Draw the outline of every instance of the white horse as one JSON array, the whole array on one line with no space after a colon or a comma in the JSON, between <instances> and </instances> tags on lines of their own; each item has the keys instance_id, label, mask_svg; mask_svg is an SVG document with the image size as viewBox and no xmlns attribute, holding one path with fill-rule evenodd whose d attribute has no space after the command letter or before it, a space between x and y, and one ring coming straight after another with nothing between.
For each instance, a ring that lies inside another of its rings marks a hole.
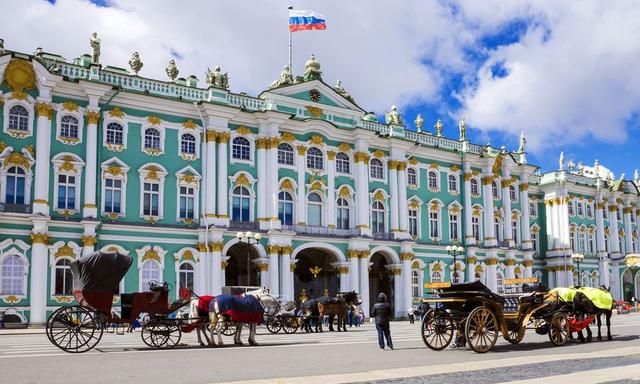
<instances>
[{"instance_id":1,"label":"white horse","mask_svg":"<svg viewBox=\"0 0 640 384\"><path fill-rule=\"evenodd\" d=\"M207 333L207 320L203 319L200 315L198 309L199 298L190 301L189 324L195 324L195 329L197 336L198 342L200 346L204 346L201 336L201 332L202 333L207 342L207 345L211 345L211 341Z\"/></svg>"}]
</instances>

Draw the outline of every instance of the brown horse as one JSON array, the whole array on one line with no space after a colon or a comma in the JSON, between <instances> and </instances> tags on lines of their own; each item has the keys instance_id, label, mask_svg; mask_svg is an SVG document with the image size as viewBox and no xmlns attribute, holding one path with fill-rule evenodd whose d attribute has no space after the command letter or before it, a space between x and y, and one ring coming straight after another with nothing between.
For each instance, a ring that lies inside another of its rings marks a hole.
<instances>
[{"instance_id":1,"label":"brown horse","mask_svg":"<svg viewBox=\"0 0 640 384\"><path fill-rule=\"evenodd\" d=\"M317 302L319 317L318 317L320 324L325 315L329 315L329 331L334 331L333 326L333 320L334 316L337 316L337 331L347 331L346 326L347 312L351 305L357 305L361 304L358 294L354 291L351 292L341 293L340 292L336 298L323 297L318 299Z\"/></svg>"}]
</instances>

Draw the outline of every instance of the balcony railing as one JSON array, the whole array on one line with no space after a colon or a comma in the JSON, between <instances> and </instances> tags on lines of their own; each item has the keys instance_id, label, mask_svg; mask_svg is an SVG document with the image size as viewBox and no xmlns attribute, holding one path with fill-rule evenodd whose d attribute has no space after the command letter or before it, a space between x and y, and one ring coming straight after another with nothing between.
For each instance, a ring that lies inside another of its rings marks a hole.
<instances>
[{"instance_id":1,"label":"balcony railing","mask_svg":"<svg viewBox=\"0 0 640 384\"><path fill-rule=\"evenodd\" d=\"M259 228L259 223L254 221L248 222L250 221L230 221L229 229L232 230L258 230Z\"/></svg>"},{"instance_id":2,"label":"balcony railing","mask_svg":"<svg viewBox=\"0 0 640 384\"><path fill-rule=\"evenodd\" d=\"M340 229L317 226L299 225L282 225L282 229L295 232L298 234L303 234L321 236L353 237L359 234L359 229Z\"/></svg>"},{"instance_id":3,"label":"balcony railing","mask_svg":"<svg viewBox=\"0 0 640 384\"><path fill-rule=\"evenodd\" d=\"M32 213L32 209L31 205L25 204L14 204L0 203L0 212L9 213L19 213L28 214Z\"/></svg>"},{"instance_id":4,"label":"balcony railing","mask_svg":"<svg viewBox=\"0 0 640 384\"><path fill-rule=\"evenodd\" d=\"M393 233L383 232L374 232L372 235L374 240L393 240Z\"/></svg>"}]
</instances>

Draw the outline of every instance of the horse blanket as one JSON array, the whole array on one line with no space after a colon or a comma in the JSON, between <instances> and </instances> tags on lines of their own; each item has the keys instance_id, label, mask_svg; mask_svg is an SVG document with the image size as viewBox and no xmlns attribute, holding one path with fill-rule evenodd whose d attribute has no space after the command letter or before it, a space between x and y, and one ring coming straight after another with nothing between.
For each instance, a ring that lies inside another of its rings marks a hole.
<instances>
[{"instance_id":1,"label":"horse blanket","mask_svg":"<svg viewBox=\"0 0 640 384\"><path fill-rule=\"evenodd\" d=\"M593 304L597 308L603 310L611 310L613 305L613 298L611 294L607 291L603 289L597 288L586 287L582 287L577 290L584 294Z\"/></svg>"},{"instance_id":2,"label":"horse blanket","mask_svg":"<svg viewBox=\"0 0 640 384\"><path fill-rule=\"evenodd\" d=\"M551 294L556 294L560 299L566 303L572 303L574 298L575 294L578 291L574 288L570 288L558 287L559 288L555 288L550 291Z\"/></svg>"},{"instance_id":3,"label":"horse blanket","mask_svg":"<svg viewBox=\"0 0 640 384\"><path fill-rule=\"evenodd\" d=\"M251 323L262 323L264 313L264 309L260 301L256 297L251 295L243 296L235 296L223 294L217 296L209 303L209 308L212 313L213 309L212 306L217 303L219 313L228 317L233 321Z\"/></svg>"},{"instance_id":4,"label":"horse blanket","mask_svg":"<svg viewBox=\"0 0 640 384\"><path fill-rule=\"evenodd\" d=\"M203 317L208 315L209 311L209 308L211 301L216 297L212 296L208 296L204 295L206 296L200 296L198 299L197 310L198 308L198 317Z\"/></svg>"}]
</instances>

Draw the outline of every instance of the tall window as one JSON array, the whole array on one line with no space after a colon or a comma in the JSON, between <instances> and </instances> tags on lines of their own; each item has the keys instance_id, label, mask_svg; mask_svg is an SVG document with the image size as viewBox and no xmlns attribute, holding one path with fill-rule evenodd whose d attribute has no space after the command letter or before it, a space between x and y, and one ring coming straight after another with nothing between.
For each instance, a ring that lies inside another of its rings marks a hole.
<instances>
[{"instance_id":1,"label":"tall window","mask_svg":"<svg viewBox=\"0 0 640 384\"><path fill-rule=\"evenodd\" d=\"M250 193L245 187L239 186L233 190L232 197L232 221L250 221Z\"/></svg>"},{"instance_id":2,"label":"tall window","mask_svg":"<svg viewBox=\"0 0 640 384\"><path fill-rule=\"evenodd\" d=\"M71 295L73 286L73 278L72 273L70 267L70 263L69 259L63 258L57 261L55 265L55 284L54 295Z\"/></svg>"},{"instance_id":3,"label":"tall window","mask_svg":"<svg viewBox=\"0 0 640 384\"><path fill-rule=\"evenodd\" d=\"M159 199L160 195L159 191L160 185L157 183L144 182L143 189L143 216L159 216Z\"/></svg>"},{"instance_id":4,"label":"tall window","mask_svg":"<svg viewBox=\"0 0 640 384\"><path fill-rule=\"evenodd\" d=\"M408 211L409 225L409 231L410 235L417 239L418 235L418 210L416 209L409 209Z\"/></svg>"},{"instance_id":5,"label":"tall window","mask_svg":"<svg viewBox=\"0 0 640 384\"><path fill-rule=\"evenodd\" d=\"M570 216L574 216L575 214L574 208L573 201L569 201L568 204L568 213Z\"/></svg>"},{"instance_id":6,"label":"tall window","mask_svg":"<svg viewBox=\"0 0 640 384\"><path fill-rule=\"evenodd\" d=\"M145 130L145 135L144 137L145 145L144 147L148 149L154 149L159 150L160 148L160 133L157 129L153 128L149 128Z\"/></svg>"},{"instance_id":7,"label":"tall window","mask_svg":"<svg viewBox=\"0 0 640 384\"><path fill-rule=\"evenodd\" d=\"M307 150L307 168L320 170L324 169L323 159L323 155L321 150L317 148L312 147Z\"/></svg>"},{"instance_id":8,"label":"tall window","mask_svg":"<svg viewBox=\"0 0 640 384\"><path fill-rule=\"evenodd\" d=\"M157 261L153 260L147 260L142 264L141 271L141 288L143 291L147 291L151 288L149 284L151 281L161 281L161 266Z\"/></svg>"},{"instance_id":9,"label":"tall window","mask_svg":"<svg viewBox=\"0 0 640 384\"><path fill-rule=\"evenodd\" d=\"M517 202L517 195L516 191L515 186L511 185L509 187L509 192L511 201L515 202L516 200Z\"/></svg>"},{"instance_id":10,"label":"tall window","mask_svg":"<svg viewBox=\"0 0 640 384\"><path fill-rule=\"evenodd\" d=\"M24 131L28 131L29 127L29 114L26 108L20 105L15 105L9 109L9 114L8 129Z\"/></svg>"},{"instance_id":11,"label":"tall window","mask_svg":"<svg viewBox=\"0 0 640 384\"><path fill-rule=\"evenodd\" d=\"M123 136L124 131L123 126L118 123L112 122L107 125L106 136L106 144L114 144L121 145L124 143Z\"/></svg>"},{"instance_id":12,"label":"tall window","mask_svg":"<svg viewBox=\"0 0 640 384\"><path fill-rule=\"evenodd\" d=\"M533 250L537 252L539 251L538 236L538 232L536 231L532 231L531 234L531 238Z\"/></svg>"},{"instance_id":13,"label":"tall window","mask_svg":"<svg viewBox=\"0 0 640 384\"><path fill-rule=\"evenodd\" d=\"M431 274L431 282L435 283L438 282L442 282L442 275L440 271L433 271Z\"/></svg>"},{"instance_id":14,"label":"tall window","mask_svg":"<svg viewBox=\"0 0 640 384\"><path fill-rule=\"evenodd\" d=\"M193 266L189 263L184 263L180 264L179 268L178 285L178 289L186 288L192 291L194 289L195 271Z\"/></svg>"},{"instance_id":15,"label":"tall window","mask_svg":"<svg viewBox=\"0 0 640 384\"><path fill-rule=\"evenodd\" d=\"M448 178L448 182L449 192L453 194L458 193L457 179L455 175L449 175Z\"/></svg>"},{"instance_id":16,"label":"tall window","mask_svg":"<svg viewBox=\"0 0 640 384\"><path fill-rule=\"evenodd\" d=\"M498 273L497 274L497 280L496 284L497 288L497 293L499 294L503 294L504 292L504 280L501 272L500 272Z\"/></svg>"},{"instance_id":17,"label":"tall window","mask_svg":"<svg viewBox=\"0 0 640 384\"><path fill-rule=\"evenodd\" d=\"M186 154L195 154L196 152L196 139L194 135L187 133L181 135L181 153Z\"/></svg>"},{"instance_id":18,"label":"tall window","mask_svg":"<svg viewBox=\"0 0 640 384\"><path fill-rule=\"evenodd\" d=\"M375 201L372 206L372 229L373 233L385 233L385 209L383 203L379 202L380 201Z\"/></svg>"},{"instance_id":19,"label":"tall window","mask_svg":"<svg viewBox=\"0 0 640 384\"><path fill-rule=\"evenodd\" d=\"M290 193L284 191L280 191L278 195L278 217L283 225L293 225L293 199Z\"/></svg>"},{"instance_id":20,"label":"tall window","mask_svg":"<svg viewBox=\"0 0 640 384\"><path fill-rule=\"evenodd\" d=\"M6 198L5 200L6 204L25 204L25 186L26 178L25 171L18 167L10 167L7 173L6 180Z\"/></svg>"},{"instance_id":21,"label":"tall window","mask_svg":"<svg viewBox=\"0 0 640 384\"><path fill-rule=\"evenodd\" d=\"M413 298L422 298L421 290L420 275L421 271L413 269L411 273L411 277L412 295Z\"/></svg>"},{"instance_id":22,"label":"tall window","mask_svg":"<svg viewBox=\"0 0 640 384\"><path fill-rule=\"evenodd\" d=\"M577 248L576 247L576 232L574 228L573 228L571 229L570 230L570 247L573 252L576 252Z\"/></svg>"},{"instance_id":23,"label":"tall window","mask_svg":"<svg viewBox=\"0 0 640 384\"><path fill-rule=\"evenodd\" d=\"M343 152L339 152L336 156L336 172L339 173L349 174L350 172L350 163L349 156Z\"/></svg>"},{"instance_id":24,"label":"tall window","mask_svg":"<svg viewBox=\"0 0 640 384\"><path fill-rule=\"evenodd\" d=\"M587 247L585 246L587 243L587 234L585 228L580 228L579 232L578 233L578 242L577 247L579 252L585 252L586 254Z\"/></svg>"},{"instance_id":25,"label":"tall window","mask_svg":"<svg viewBox=\"0 0 640 384\"><path fill-rule=\"evenodd\" d=\"M413 168L408 168L407 171L407 181L408 185L412 186L416 186L417 184L417 177L416 170Z\"/></svg>"},{"instance_id":26,"label":"tall window","mask_svg":"<svg viewBox=\"0 0 640 384\"><path fill-rule=\"evenodd\" d=\"M435 171L429 171L428 174L428 185L429 189L436 190L438 189L438 185L437 174Z\"/></svg>"},{"instance_id":27,"label":"tall window","mask_svg":"<svg viewBox=\"0 0 640 384\"><path fill-rule=\"evenodd\" d=\"M471 178L470 183L471 194L477 196L479 195L478 181L476 179L472 179Z\"/></svg>"},{"instance_id":28,"label":"tall window","mask_svg":"<svg viewBox=\"0 0 640 384\"><path fill-rule=\"evenodd\" d=\"M75 201L76 193L76 177L71 175L59 174L58 177L58 199L56 205L56 209L74 210L76 207Z\"/></svg>"},{"instance_id":29,"label":"tall window","mask_svg":"<svg viewBox=\"0 0 640 384\"><path fill-rule=\"evenodd\" d=\"M308 196L308 225L313 226L322 226L322 200L321 196L317 193L310 193Z\"/></svg>"},{"instance_id":30,"label":"tall window","mask_svg":"<svg viewBox=\"0 0 640 384\"><path fill-rule=\"evenodd\" d=\"M518 244L519 242L519 220L516 219L511 221L511 224L512 238L515 244Z\"/></svg>"},{"instance_id":31,"label":"tall window","mask_svg":"<svg viewBox=\"0 0 640 384\"><path fill-rule=\"evenodd\" d=\"M5 257L2 261L1 272L1 278L2 284L0 290L0 295L24 295L23 289L24 285L24 264L22 259L18 256L14 255L10 255Z\"/></svg>"},{"instance_id":32,"label":"tall window","mask_svg":"<svg viewBox=\"0 0 640 384\"><path fill-rule=\"evenodd\" d=\"M431 239L436 239L440 238L439 225L439 212L436 210L431 210L429 213L430 235Z\"/></svg>"},{"instance_id":33,"label":"tall window","mask_svg":"<svg viewBox=\"0 0 640 384\"><path fill-rule=\"evenodd\" d=\"M593 230L589 230L588 237L588 248L587 252L590 254L595 254L595 231Z\"/></svg>"},{"instance_id":34,"label":"tall window","mask_svg":"<svg viewBox=\"0 0 640 384\"><path fill-rule=\"evenodd\" d=\"M450 240L453 241L459 241L460 239L459 228L459 215L455 213L449 213L449 228Z\"/></svg>"},{"instance_id":35,"label":"tall window","mask_svg":"<svg viewBox=\"0 0 640 384\"><path fill-rule=\"evenodd\" d=\"M111 213L121 213L122 189L122 180L118 179L106 178L105 181L105 202L104 211Z\"/></svg>"},{"instance_id":36,"label":"tall window","mask_svg":"<svg viewBox=\"0 0 640 384\"><path fill-rule=\"evenodd\" d=\"M501 228L502 228L500 219L496 217L495 219L494 217L495 234L496 238L498 241L502 241L503 239L503 234Z\"/></svg>"},{"instance_id":37,"label":"tall window","mask_svg":"<svg viewBox=\"0 0 640 384\"><path fill-rule=\"evenodd\" d=\"M294 152L293 148L290 144L286 143L282 143L278 145L278 164L289 165L294 165Z\"/></svg>"},{"instance_id":38,"label":"tall window","mask_svg":"<svg viewBox=\"0 0 640 384\"><path fill-rule=\"evenodd\" d=\"M370 177L376 179L383 179L384 177L384 168L381 160L375 158L371 160L370 165Z\"/></svg>"},{"instance_id":39,"label":"tall window","mask_svg":"<svg viewBox=\"0 0 640 384\"><path fill-rule=\"evenodd\" d=\"M347 200L343 198L339 198L337 201L337 229L346 229L350 228L350 212L349 205Z\"/></svg>"},{"instance_id":40,"label":"tall window","mask_svg":"<svg viewBox=\"0 0 640 384\"><path fill-rule=\"evenodd\" d=\"M66 115L61 118L60 135L66 138L78 138L79 128L79 122L77 118L70 115Z\"/></svg>"},{"instance_id":41,"label":"tall window","mask_svg":"<svg viewBox=\"0 0 640 384\"><path fill-rule=\"evenodd\" d=\"M592 205L589 203L586 204L586 209L587 217L589 218L593 218L593 216Z\"/></svg>"},{"instance_id":42,"label":"tall window","mask_svg":"<svg viewBox=\"0 0 640 384\"><path fill-rule=\"evenodd\" d=\"M577 202L577 212L578 216L583 216L584 214L583 208L583 204L581 202Z\"/></svg>"},{"instance_id":43,"label":"tall window","mask_svg":"<svg viewBox=\"0 0 640 384\"><path fill-rule=\"evenodd\" d=\"M478 216L472 216L472 234L474 238L476 241L480 241L480 217Z\"/></svg>"},{"instance_id":44,"label":"tall window","mask_svg":"<svg viewBox=\"0 0 640 384\"><path fill-rule=\"evenodd\" d=\"M179 219L193 219L195 216L194 208L195 200L195 188L186 186L180 186L179 191Z\"/></svg>"},{"instance_id":45,"label":"tall window","mask_svg":"<svg viewBox=\"0 0 640 384\"><path fill-rule=\"evenodd\" d=\"M529 205L529 213L531 217L536 217L537 215L537 211L536 206L534 202L530 202Z\"/></svg>"},{"instance_id":46,"label":"tall window","mask_svg":"<svg viewBox=\"0 0 640 384\"><path fill-rule=\"evenodd\" d=\"M251 148L249 140L243 137L235 137L232 142L232 158L236 159L245 160L250 160L250 148Z\"/></svg>"},{"instance_id":47,"label":"tall window","mask_svg":"<svg viewBox=\"0 0 640 384\"><path fill-rule=\"evenodd\" d=\"M499 199L499 190L496 182L494 180L492 183L492 195L494 199Z\"/></svg>"}]
</instances>

